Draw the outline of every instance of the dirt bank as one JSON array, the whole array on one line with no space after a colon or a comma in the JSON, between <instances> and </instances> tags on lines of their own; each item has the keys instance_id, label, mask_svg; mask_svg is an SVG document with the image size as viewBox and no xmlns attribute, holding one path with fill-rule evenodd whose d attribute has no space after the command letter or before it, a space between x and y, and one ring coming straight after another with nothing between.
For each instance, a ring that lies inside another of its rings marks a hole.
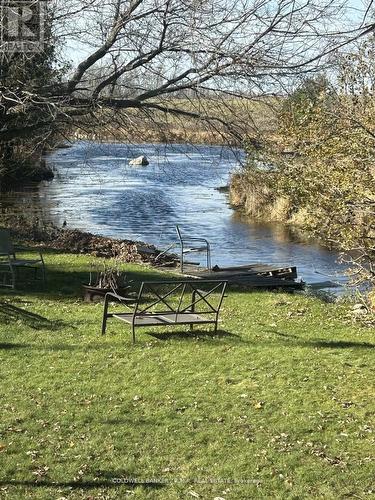
<instances>
[{"instance_id":1,"label":"dirt bank","mask_svg":"<svg viewBox=\"0 0 375 500\"><path fill-rule=\"evenodd\" d=\"M128 240L121 240L97 235L75 229L58 228L52 225L41 229L35 225L33 228L28 228L21 224L17 226L13 226L11 231L14 239L22 241L32 245L54 249L62 250L66 252L92 255L97 257L112 258L118 259L122 262L137 263L169 267L175 267L178 263L178 257L172 254L165 254L154 246L143 242Z\"/></svg>"}]
</instances>

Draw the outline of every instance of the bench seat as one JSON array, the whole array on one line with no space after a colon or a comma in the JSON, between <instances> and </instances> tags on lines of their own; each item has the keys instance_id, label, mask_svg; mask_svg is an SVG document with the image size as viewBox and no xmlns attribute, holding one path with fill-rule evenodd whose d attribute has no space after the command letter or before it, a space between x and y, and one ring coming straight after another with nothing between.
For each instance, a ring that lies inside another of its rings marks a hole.
<instances>
[{"instance_id":1,"label":"bench seat","mask_svg":"<svg viewBox=\"0 0 375 500\"><path fill-rule=\"evenodd\" d=\"M134 324L138 326L150 326L184 324L211 324L216 322L215 318L202 317L197 314L189 313L178 313L177 315L173 312L164 312L166 313L150 314L139 314L135 316ZM115 313L111 316L131 324L133 321L133 313L121 313L117 314Z\"/></svg>"}]
</instances>

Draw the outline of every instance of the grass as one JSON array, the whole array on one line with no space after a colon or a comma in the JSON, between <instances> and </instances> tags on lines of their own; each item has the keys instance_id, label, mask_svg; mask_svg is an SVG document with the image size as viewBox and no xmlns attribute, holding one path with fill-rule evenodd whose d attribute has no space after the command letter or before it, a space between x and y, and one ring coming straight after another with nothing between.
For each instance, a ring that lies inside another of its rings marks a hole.
<instances>
[{"instance_id":1,"label":"grass","mask_svg":"<svg viewBox=\"0 0 375 500\"><path fill-rule=\"evenodd\" d=\"M221 328L218 336L210 337L208 328L195 336L187 335L187 329L157 330L158 338L150 330L138 331L136 344L132 346L129 328L119 322L109 322L107 336L99 336L102 304L82 303L79 284L84 281L92 258L47 251L46 259L50 279L46 289L25 285L20 292L3 291L0 295L1 416L0 433L0 498L69 499L135 498L144 499L218 498L233 499L264 498L364 498L374 495L374 395L374 331L351 322L345 305L326 304L317 299L280 293L248 293L231 291L224 303ZM144 267L133 265L126 267L136 280L157 277L157 273Z\"/></svg>"}]
</instances>

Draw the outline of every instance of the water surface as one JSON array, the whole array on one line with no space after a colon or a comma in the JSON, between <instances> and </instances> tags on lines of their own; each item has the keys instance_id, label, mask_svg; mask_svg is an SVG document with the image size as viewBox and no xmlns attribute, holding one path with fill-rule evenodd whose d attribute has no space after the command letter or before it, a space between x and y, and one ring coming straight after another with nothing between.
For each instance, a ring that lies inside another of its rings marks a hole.
<instances>
[{"instance_id":1,"label":"water surface","mask_svg":"<svg viewBox=\"0 0 375 500\"><path fill-rule=\"evenodd\" d=\"M319 282L327 280L343 281L343 266L337 263L337 253L329 251L314 241L308 241L289 228L281 224L252 223L229 206L227 194L216 189L227 184L230 172L236 169L244 159L243 151L213 146L169 145L144 144L140 145L112 144L102 144L79 141L69 149L61 149L50 155L48 161L56 171L56 179L39 189L39 196L50 208L54 221L59 224L66 220L68 226L108 236L145 241L165 249L176 240L175 225L179 224L184 233L207 238L212 246L212 263L222 266L259 262L280 265L296 265L300 276L308 282ZM148 157L150 165L146 167L129 166L129 160L142 154ZM205 261L195 256L191 259Z\"/></svg>"}]
</instances>

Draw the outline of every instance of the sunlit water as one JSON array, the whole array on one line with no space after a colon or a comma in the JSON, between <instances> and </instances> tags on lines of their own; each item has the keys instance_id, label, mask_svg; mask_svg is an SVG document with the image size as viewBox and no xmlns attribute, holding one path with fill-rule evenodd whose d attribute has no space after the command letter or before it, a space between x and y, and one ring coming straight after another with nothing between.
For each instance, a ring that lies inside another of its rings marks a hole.
<instances>
[{"instance_id":1,"label":"sunlit water","mask_svg":"<svg viewBox=\"0 0 375 500\"><path fill-rule=\"evenodd\" d=\"M212 146L99 144L80 141L68 149L60 149L49 156L48 161L57 174L52 182L44 184L38 191L37 202L46 206L54 222L61 225L65 219L68 227L119 238L139 240L152 243L163 250L176 241L175 224L179 225L186 234L208 238L212 247L212 262L221 266L261 262L278 266L291 265L297 266L300 277L311 284L329 280L343 282L343 266L337 263L337 254L327 250L317 243L304 240L281 224L252 223L229 206L227 194L216 189L227 184L230 172L236 169L244 158L242 151ZM128 166L129 160L140 155L147 155L151 165L145 167ZM204 262L204 258L193 255L190 260Z\"/></svg>"}]
</instances>

